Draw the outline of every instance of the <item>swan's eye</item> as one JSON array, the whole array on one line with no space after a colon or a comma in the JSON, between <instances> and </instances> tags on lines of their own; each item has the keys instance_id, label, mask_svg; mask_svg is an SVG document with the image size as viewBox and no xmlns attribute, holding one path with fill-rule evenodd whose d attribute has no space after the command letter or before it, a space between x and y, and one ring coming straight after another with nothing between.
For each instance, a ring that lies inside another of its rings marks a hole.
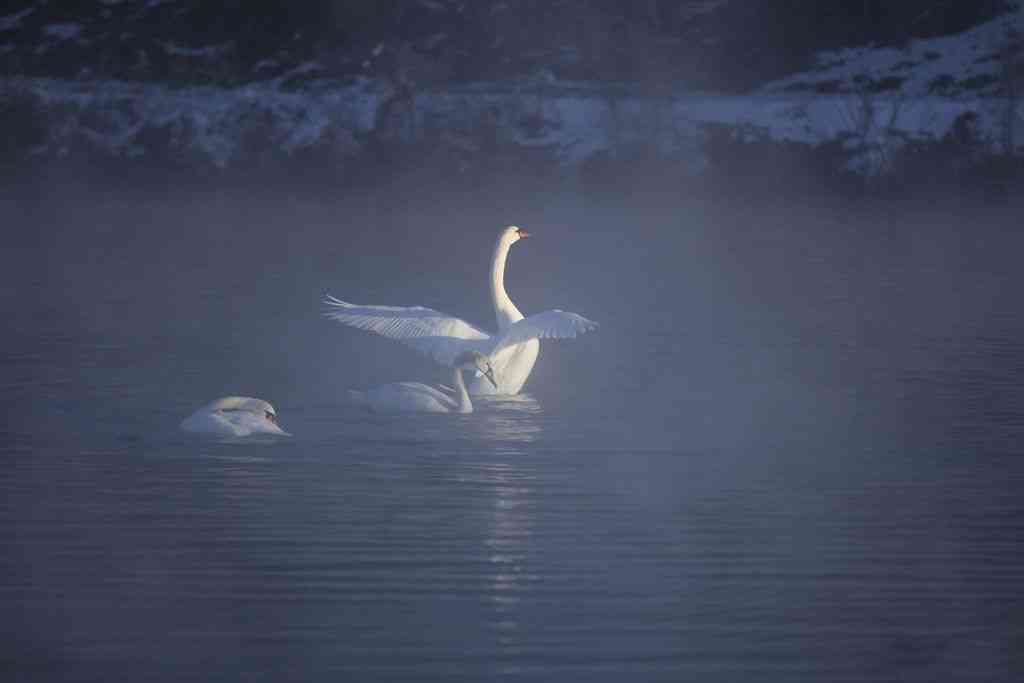
<instances>
[{"instance_id":1,"label":"swan's eye","mask_svg":"<svg viewBox=\"0 0 1024 683\"><path fill-rule=\"evenodd\" d=\"M275 414L268 411L265 411L265 418L271 422L276 423L276 418Z\"/></svg>"}]
</instances>

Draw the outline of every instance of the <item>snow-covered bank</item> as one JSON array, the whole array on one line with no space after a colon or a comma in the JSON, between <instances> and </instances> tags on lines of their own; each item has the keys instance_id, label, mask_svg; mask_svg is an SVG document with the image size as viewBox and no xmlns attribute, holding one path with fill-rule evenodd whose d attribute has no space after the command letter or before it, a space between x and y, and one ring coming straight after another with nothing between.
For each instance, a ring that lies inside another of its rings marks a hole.
<instances>
[{"instance_id":1,"label":"snow-covered bank","mask_svg":"<svg viewBox=\"0 0 1024 683\"><path fill-rule=\"evenodd\" d=\"M373 129L378 99L367 81L310 88L302 91L286 91L275 81L239 88L194 87L182 88L115 81L70 81L50 79L8 79L0 82L0 98L17 99L22 109L44 120L45 135L27 151L33 157L60 158L74 153L83 143L112 157L137 158L153 154L152 131L162 131L162 147L191 162L224 168L239 160L243 148L253 135L262 136L261 144L287 154L329 143L344 145L345 136Z\"/></svg>"},{"instance_id":2,"label":"snow-covered bank","mask_svg":"<svg viewBox=\"0 0 1024 683\"><path fill-rule=\"evenodd\" d=\"M418 144L427 141L477 151L496 144L542 147L569 170L597 154L616 156L644 146L662 157L680 159L696 170L704 166L703 147L710 129L727 127L738 141L796 142L814 146L838 141L849 151L852 167L868 173L884 171L884 153L910 142L939 141L950 135L968 136L979 149L1000 152L1010 111L1024 122L1024 103L993 96L909 96L899 93L825 95L811 92L765 92L742 96L699 94L644 96L606 88L552 84L516 88L487 84L399 96L387 84L366 80L349 83L318 82L290 91L275 81L228 89L208 87L181 88L110 81L81 82L46 79L9 79L0 83L0 96L17 97L33 117L44 122L45 134L26 151L32 157L57 158L73 154L84 144L114 158L142 158L157 153L222 168L245 162L253 145L287 157L313 148L337 157L339 164L373 141ZM1016 150L1021 152L1024 135L1017 135Z\"/></svg>"}]
</instances>

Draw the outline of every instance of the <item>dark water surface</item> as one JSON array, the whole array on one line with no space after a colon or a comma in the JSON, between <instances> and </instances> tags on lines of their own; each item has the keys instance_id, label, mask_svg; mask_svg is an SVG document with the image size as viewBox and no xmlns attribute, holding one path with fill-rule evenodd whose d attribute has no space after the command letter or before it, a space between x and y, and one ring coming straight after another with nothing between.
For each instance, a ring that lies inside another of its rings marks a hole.
<instances>
[{"instance_id":1,"label":"dark water surface","mask_svg":"<svg viewBox=\"0 0 1024 683\"><path fill-rule=\"evenodd\" d=\"M681 681L1024 680L1024 318L1020 211L880 204L813 209L768 202L727 206L660 199L619 204L566 196L510 200L400 194L343 200L195 195L165 199L72 194L42 200L4 200L2 399L5 418L0 486L0 593L4 680L640 680ZM524 397L484 402L469 416L374 417L344 406L344 389L397 380L443 381L446 375L395 344L322 320L318 301L326 291L361 303L425 304L491 327L485 272L496 231L512 221L535 233L511 252L507 288L525 313L559 307L599 320L598 332L572 342L545 343ZM177 432L177 422L205 401L236 392L273 401L293 439L252 443L195 443Z\"/></svg>"}]
</instances>

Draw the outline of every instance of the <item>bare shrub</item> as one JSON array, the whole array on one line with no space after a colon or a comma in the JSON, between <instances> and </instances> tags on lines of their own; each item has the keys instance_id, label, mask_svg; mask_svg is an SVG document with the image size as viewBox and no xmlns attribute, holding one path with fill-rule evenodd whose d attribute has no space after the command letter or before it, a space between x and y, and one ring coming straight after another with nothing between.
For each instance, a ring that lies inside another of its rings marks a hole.
<instances>
[{"instance_id":1,"label":"bare shrub","mask_svg":"<svg viewBox=\"0 0 1024 683\"><path fill-rule=\"evenodd\" d=\"M37 94L19 79L0 83L0 120L3 124L0 128L0 163L8 164L23 161L33 150L46 142L48 135L48 118L44 107Z\"/></svg>"},{"instance_id":2,"label":"bare shrub","mask_svg":"<svg viewBox=\"0 0 1024 683\"><path fill-rule=\"evenodd\" d=\"M1018 29L1012 25L1007 27L1004 42L998 53L999 63L999 89L1005 100L1003 119L1003 133L1002 146L1004 154L1008 157L1016 156L1017 150L1017 129L1019 124L1024 123L1024 116L1021 111L1021 97L1024 92L1024 37Z\"/></svg>"},{"instance_id":3,"label":"bare shrub","mask_svg":"<svg viewBox=\"0 0 1024 683\"><path fill-rule=\"evenodd\" d=\"M899 149L907 143L907 136L897 128L904 101L902 93L885 101L869 87L862 87L854 94L840 101L838 115L846 131L842 137L843 144L851 151L851 167L862 174L868 189L878 189L885 179L893 170L896 155Z\"/></svg>"}]
</instances>

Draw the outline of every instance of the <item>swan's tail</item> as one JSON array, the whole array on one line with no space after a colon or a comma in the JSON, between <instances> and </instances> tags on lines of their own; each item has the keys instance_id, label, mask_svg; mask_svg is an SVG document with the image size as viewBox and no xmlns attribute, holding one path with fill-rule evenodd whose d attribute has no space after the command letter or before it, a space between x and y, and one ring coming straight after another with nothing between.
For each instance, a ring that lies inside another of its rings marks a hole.
<instances>
[{"instance_id":1,"label":"swan's tail","mask_svg":"<svg viewBox=\"0 0 1024 683\"><path fill-rule=\"evenodd\" d=\"M361 406L366 406L368 403L365 391L351 390L352 389L346 391L350 404Z\"/></svg>"}]
</instances>

